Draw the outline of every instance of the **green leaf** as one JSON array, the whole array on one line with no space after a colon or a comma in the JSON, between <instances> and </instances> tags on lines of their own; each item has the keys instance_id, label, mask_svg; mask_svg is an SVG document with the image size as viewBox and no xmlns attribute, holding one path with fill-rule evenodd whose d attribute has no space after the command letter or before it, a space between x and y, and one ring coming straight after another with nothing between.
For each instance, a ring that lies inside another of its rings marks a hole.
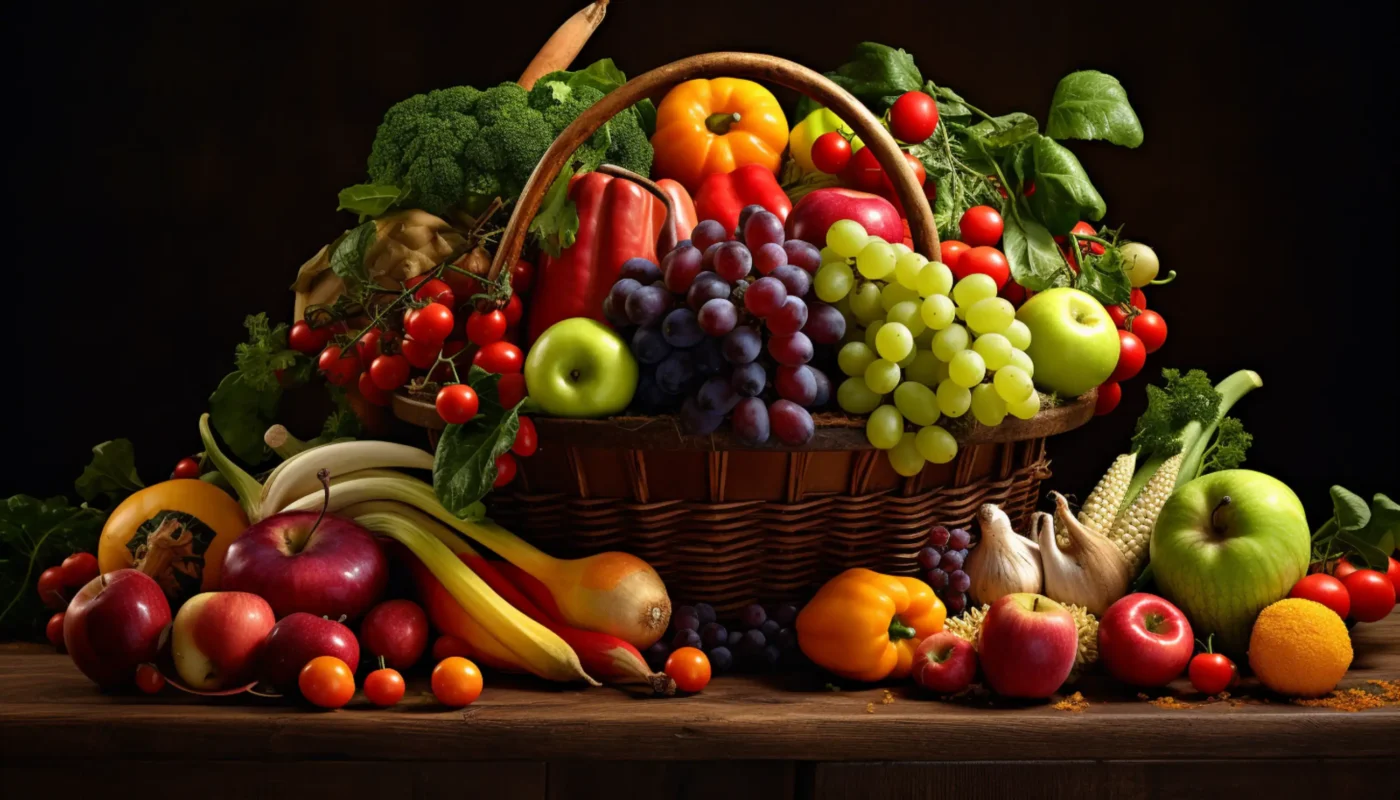
<instances>
[{"instance_id":1,"label":"green leaf","mask_svg":"<svg viewBox=\"0 0 1400 800\"><path fill-rule=\"evenodd\" d=\"M972 116L971 109L965 105L962 97L947 87L940 87L932 81L927 81L923 90L935 98L939 114L940 122L960 122L964 123L970 120Z\"/></svg>"},{"instance_id":2,"label":"green leaf","mask_svg":"<svg viewBox=\"0 0 1400 800\"><path fill-rule=\"evenodd\" d=\"M95 552L107 513L85 505L72 507L65 498L57 497L44 500L25 495L17 495L0 502L0 604L0 637L37 637L53 611L45 606L34 587L37 576L43 569L60 563L63 558L76 552Z\"/></svg>"},{"instance_id":3,"label":"green leaf","mask_svg":"<svg viewBox=\"0 0 1400 800\"><path fill-rule=\"evenodd\" d=\"M1004 218L1003 244L1013 280L1027 289L1041 291L1058 286L1066 285L1068 268L1051 235L1045 227L1033 219L1018 219L1014 213Z\"/></svg>"},{"instance_id":4,"label":"green leaf","mask_svg":"<svg viewBox=\"0 0 1400 800\"><path fill-rule=\"evenodd\" d=\"M247 464L255 466L266 460L271 452L263 440L264 433L276 420L276 413L281 394L281 387L261 390L250 385L242 372L233 372L224 378L209 398L211 423L232 452Z\"/></svg>"},{"instance_id":5,"label":"green leaf","mask_svg":"<svg viewBox=\"0 0 1400 800\"><path fill-rule=\"evenodd\" d=\"M1076 287L1094 297L1105 306L1117 305L1129 301L1132 288L1119 248L1107 248L1102 256L1088 255L1081 253L1080 260L1081 269L1075 281Z\"/></svg>"},{"instance_id":6,"label":"green leaf","mask_svg":"<svg viewBox=\"0 0 1400 800\"><path fill-rule=\"evenodd\" d=\"M579 224L579 219L576 205L569 197L569 186L574 173L574 167L570 164L564 167L549 188L538 212L528 229L538 240L540 247L552 256L557 257L576 240Z\"/></svg>"},{"instance_id":7,"label":"green leaf","mask_svg":"<svg viewBox=\"0 0 1400 800\"><path fill-rule=\"evenodd\" d=\"M377 227L373 221L367 221L350 231L334 248L329 259L331 270L345 282L347 288L354 291L369 281L365 260L368 252L377 239Z\"/></svg>"},{"instance_id":8,"label":"green leaf","mask_svg":"<svg viewBox=\"0 0 1400 800\"><path fill-rule=\"evenodd\" d=\"M102 443L92 448L93 458L75 482L75 490L84 501L91 502L104 495L113 505L144 486L136 470L133 445L128 439L118 439Z\"/></svg>"},{"instance_id":9,"label":"green leaf","mask_svg":"<svg viewBox=\"0 0 1400 800\"><path fill-rule=\"evenodd\" d=\"M284 323L273 327L268 323L266 313L246 316L244 322L249 334L249 341L238 345L235 354L235 366L252 388L261 391L269 391L279 388L282 382L277 373L290 369L300 361L310 362L297 352L288 348L289 327Z\"/></svg>"},{"instance_id":10,"label":"green leaf","mask_svg":"<svg viewBox=\"0 0 1400 800\"><path fill-rule=\"evenodd\" d=\"M1341 486L1333 485L1329 491L1333 505L1334 515L1342 532L1363 530L1370 521L1371 511L1364 499Z\"/></svg>"},{"instance_id":11,"label":"green leaf","mask_svg":"<svg viewBox=\"0 0 1400 800\"><path fill-rule=\"evenodd\" d=\"M341 190L338 196L339 203L337 210L349 211L364 217L378 217L397 205L406 196L406 189L392 185L369 184L357 184Z\"/></svg>"},{"instance_id":12,"label":"green leaf","mask_svg":"<svg viewBox=\"0 0 1400 800\"><path fill-rule=\"evenodd\" d=\"M851 59L832 73L826 73L829 78L873 109L883 110L884 99L923 89L923 79L911 55L903 50L872 42L864 42L856 46Z\"/></svg>"},{"instance_id":13,"label":"green leaf","mask_svg":"<svg viewBox=\"0 0 1400 800\"><path fill-rule=\"evenodd\" d=\"M967 128L966 133L970 140L975 139L988 154L995 155L1011 146L1028 140L1039 134L1038 123L1034 117L1020 112L1015 112L983 121Z\"/></svg>"},{"instance_id":14,"label":"green leaf","mask_svg":"<svg viewBox=\"0 0 1400 800\"><path fill-rule=\"evenodd\" d=\"M1046 136L1059 139L1105 140L1118 145L1134 148L1142 144L1144 136L1140 121L1129 103L1125 90L1116 78L1101 72L1090 70L1071 73L1059 82L1053 97L1047 123Z\"/></svg>"},{"instance_id":15,"label":"green leaf","mask_svg":"<svg viewBox=\"0 0 1400 800\"><path fill-rule=\"evenodd\" d=\"M644 133L649 137L654 134L656 126L657 110L655 105L651 99L647 98L632 106L631 110L637 114L639 123Z\"/></svg>"},{"instance_id":16,"label":"green leaf","mask_svg":"<svg viewBox=\"0 0 1400 800\"><path fill-rule=\"evenodd\" d=\"M1074 154L1050 138L1039 136L1034 139L1032 151L1037 191L1030 199L1032 211L1053 235L1064 235L1080 220L1100 220L1106 212L1105 203Z\"/></svg>"},{"instance_id":17,"label":"green leaf","mask_svg":"<svg viewBox=\"0 0 1400 800\"><path fill-rule=\"evenodd\" d=\"M539 79L538 83L558 83L572 89L582 86L587 86L597 89L605 94L623 85L627 80L626 76L615 64L610 57L595 62L580 70L561 70L546 74ZM556 95L559 100L567 99L567 95L560 97Z\"/></svg>"},{"instance_id":18,"label":"green leaf","mask_svg":"<svg viewBox=\"0 0 1400 800\"><path fill-rule=\"evenodd\" d=\"M1389 554L1384 552L1373 543L1366 540L1360 536L1358 531L1342 529L1335 537L1337 542L1341 543L1346 551L1362 558L1369 568L1377 570L1383 573L1387 571Z\"/></svg>"},{"instance_id":19,"label":"green leaf","mask_svg":"<svg viewBox=\"0 0 1400 800\"><path fill-rule=\"evenodd\" d=\"M1371 506L1371 519L1366 530L1369 540L1377 543L1381 550L1388 552L1393 551L1400 536L1400 506L1384 494L1376 493L1373 498Z\"/></svg>"},{"instance_id":20,"label":"green leaf","mask_svg":"<svg viewBox=\"0 0 1400 800\"><path fill-rule=\"evenodd\" d=\"M447 425L438 441L433 473L433 485L440 502L457 516L467 518L473 516L473 507L489 493L497 476L496 459L512 447L519 428L519 406L505 410L500 405L497 384L500 376L487 373L473 365L467 381L478 394L479 408L477 416L465 423Z\"/></svg>"}]
</instances>

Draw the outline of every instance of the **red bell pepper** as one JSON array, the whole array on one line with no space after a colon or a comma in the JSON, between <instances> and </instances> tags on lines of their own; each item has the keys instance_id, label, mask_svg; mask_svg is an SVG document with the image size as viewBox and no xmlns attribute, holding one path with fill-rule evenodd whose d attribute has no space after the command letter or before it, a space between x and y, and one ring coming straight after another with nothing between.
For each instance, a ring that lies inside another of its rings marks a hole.
<instances>
[{"instance_id":1,"label":"red bell pepper","mask_svg":"<svg viewBox=\"0 0 1400 800\"><path fill-rule=\"evenodd\" d=\"M605 323L602 304L619 275L621 265L629 259L639 257L658 262L658 241L663 234L667 204L636 182L600 172L591 172L572 178L568 195L576 205L580 224L575 242L556 258L542 252L537 266L536 288L530 300L527 332L530 343L557 321L575 317L589 317ZM698 219L689 193L676 181L662 180L656 182L668 197L674 210L676 240L688 239ZM675 244L665 243L663 252Z\"/></svg>"},{"instance_id":2,"label":"red bell pepper","mask_svg":"<svg viewBox=\"0 0 1400 800\"><path fill-rule=\"evenodd\" d=\"M736 231L740 211L748 205L757 204L778 216L784 223L792 208L792 203L772 172L759 164L749 164L727 173L716 173L707 177L696 194L695 205L699 220L717 220L730 232Z\"/></svg>"}]
</instances>

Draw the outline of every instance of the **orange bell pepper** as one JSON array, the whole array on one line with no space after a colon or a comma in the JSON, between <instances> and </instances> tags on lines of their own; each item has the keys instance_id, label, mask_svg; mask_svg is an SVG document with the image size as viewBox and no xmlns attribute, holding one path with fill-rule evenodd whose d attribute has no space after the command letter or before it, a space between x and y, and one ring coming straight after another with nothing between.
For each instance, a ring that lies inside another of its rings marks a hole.
<instances>
[{"instance_id":1,"label":"orange bell pepper","mask_svg":"<svg viewBox=\"0 0 1400 800\"><path fill-rule=\"evenodd\" d=\"M946 608L927 584L915 578L885 575L864 568L853 568L842 573L825 584L802 610L796 621L799 647L813 662L839 676L859 681L878 681L887 678L907 678L911 673L916 649L923 639L942 630L946 615Z\"/></svg>"},{"instance_id":2,"label":"orange bell pepper","mask_svg":"<svg viewBox=\"0 0 1400 800\"><path fill-rule=\"evenodd\" d=\"M759 164L775 174L779 171L789 132L785 115L773 94L756 82L734 78L718 78L713 80L696 79L678 85L665 96L657 111L656 129L651 141L654 148L653 173L658 177L675 179L694 194L704 179L714 173L727 173L745 164Z\"/></svg>"}]
</instances>

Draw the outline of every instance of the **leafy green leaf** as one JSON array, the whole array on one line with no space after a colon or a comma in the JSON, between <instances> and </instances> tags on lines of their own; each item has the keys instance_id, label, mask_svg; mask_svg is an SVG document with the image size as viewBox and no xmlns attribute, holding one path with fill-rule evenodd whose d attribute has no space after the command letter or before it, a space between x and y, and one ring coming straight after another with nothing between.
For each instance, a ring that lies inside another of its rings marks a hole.
<instances>
[{"instance_id":1,"label":"leafy green leaf","mask_svg":"<svg viewBox=\"0 0 1400 800\"><path fill-rule=\"evenodd\" d=\"M627 80L626 76L615 64L611 58L604 58L578 70L561 70L546 74L539 79L538 83L548 84L553 83L562 84L571 90L581 86L589 86L606 94L623 85ZM566 99L560 96L556 99Z\"/></svg>"},{"instance_id":2,"label":"leafy green leaf","mask_svg":"<svg viewBox=\"0 0 1400 800\"><path fill-rule=\"evenodd\" d=\"M457 516L467 518L473 515L473 507L489 493L497 476L496 459L512 447L519 428L519 406L504 410L500 405L497 385L500 375L490 374L473 365L467 381L477 393L479 402L478 414L467 423L447 425L438 441L433 473L433 485L440 502Z\"/></svg>"},{"instance_id":3,"label":"leafy green leaf","mask_svg":"<svg viewBox=\"0 0 1400 800\"><path fill-rule=\"evenodd\" d=\"M1107 248L1102 256L1081 253L1079 261L1081 268L1074 285L1089 294L1106 306L1122 304L1129 301L1132 287L1118 247Z\"/></svg>"},{"instance_id":4,"label":"leafy green leaf","mask_svg":"<svg viewBox=\"0 0 1400 800\"><path fill-rule=\"evenodd\" d=\"M1144 136L1141 124L1127 98L1125 90L1117 79L1102 72L1087 70L1072 73L1061 79L1054 94L1047 122L1046 136L1059 139L1105 140L1118 145L1134 148L1142 144Z\"/></svg>"},{"instance_id":5,"label":"leafy green leaf","mask_svg":"<svg viewBox=\"0 0 1400 800\"><path fill-rule=\"evenodd\" d=\"M1033 219L1018 219L1016 214L1005 216L1003 236L1004 251L1009 264L1013 280L1027 289L1040 291L1068 284L1068 268L1051 235L1045 227Z\"/></svg>"},{"instance_id":6,"label":"leafy green leaf","mask_svg":"<svg viewBox=\"0 0 1400 800\"><path fill-rule=\"evenodd\" d=\"M118 439L101 443L92 448L93 458L75 482L75 490L84 501L91 502L104 495L113 505L144 486L136 470L133 445L128 439Z\"/></svg>"},{"instance_id":7,"label":"leafy green leaf","mask_svg":"<svg viewBox=\"0 0 1400 800\"><path fill-rule=\"evenodd\" d=\"M1381 550L1388 552L1393 551L1400 536L1400 506L1384 494L1376 493L1371 504L1371 518L1366 531L1369 540L1378 544Z\"/></svg>"},{"instance_id":8,"label":"leafy green leaf","mask_svg":"<svg viewBox=\"0 0 1400 800\"><path fill-rule=\"evenodd\" d=\"M1365 528L1371 519L1371 511L1364 499L1341 486L1335 485L1330 488L1329 493L1333 503L1334 515L1342 532L1359 531Z\"/></svg>"},{"instance_id":9,"label":"leafy green leaf","mask_svg":"<svg viewBox=\"0 0 1400 800\"><path fill-rule=\"evenodd\" d=\"M264 433L276 420L276 413L281 394L281 387L261 390L249 384L242 371L231 373L224 378L209 398L211 423L219 435L238 458L254 466L266 460L270 452L263 439Z\"/></svg>"},{"instance_id":10,"label":"leafy green leaf","mask_svg":"<svg viewBox=\"0 0 1400 800\"><path fill-rule=\"evenodd\" d=\"M246 316L244 322L249 334L249 341L238 345L235 352L235 365L250 387L259 391L271 391L280 387L281 381L277 373L292 368L301 357L299 353L288 348L289 327L284 323L273 327L269 324L266 313Z\"/></svg>"},{"instance_id":11,"label":"leafy green leaf","mask_svg":"<svg viewBox=\"0 0 1400 800\"><path fill-rule=\"evenodd\" d=\"M975 139L990 154L994 155L1011 146L1031 139L1039 132L1038 123L1034 117L1020 112L1015 112L983 121L967 127L966 132L970 140Z\"/></svg>"},{"instance_id":12,"label":"leafy green leaf","mask_svg":"<svg viewBox=\"0 0 1400 800\"><path fill-rule=\"evenodd\" d=\"M1360 531L1343 529L1335 537L1336 541L1344 545L1346 551L1361 557L1369 568L1383 572L1387 571L1389 554L1384 552L1373 543L1366 540L1360 535Z\"/></svg>"},{"instance_id":13,"label":"leafy green leaf","mask_svg":"<svg viewBox=\"0 0 1400 800\"><path fill-rule=\"evenodd\" d=\"M972 116L972 111L964 102L963 98L954 91L946 87L941 87L928 80L924 87L924 91L935 98L936 103L939 113L940 122L957 122L964 123L970 120Z\"/></svg>"},{"instance_id":14,"label":"leafy green leaf","mask_svg":"<svg viewBox=\"0 0 1400 800\"><path fill-rule=\"evenodd\" d=\"M1080 220L1100 220L1107 210L1104 201L1090 180L1076 156L1051 138L1039 136L1033 141L1032 150L1037 191L1030 199L1032 211L1053 235L1064 235Z\"/></svg>"},{"instance_id":15,"label":"leafy green leaf","mask_svg":"<svg viewBox=\"0 0 1400 800\"><path fill-rule=\"evenodd\" d=\"M72 507L65 498L57 497L44 500L25 495L16 495L0 503L0 601L5 604L0 610L0 637L36 636L53 612L45 606L34 588L38 573L75 552L94 552L107 514L86 505Z\"/></svg>"},{"instance_id":16,"label":"leafy green leaf","mask_svg":"<svg viewBox=\"0 0 1400 800\"><path fill-rule=\"evenodd\" d=\"M883 110L885 99L911 91L920 91L923 87L923 79L911 55L903 50L872 42L864 42L857 45L850 60L826 76L873 109Z\"/></svg>"},{"instance_id":17,"label":"leafy green leaf","mask_svg":"<svg viewBox=\"0 0 1400 800\"><path fill-rule=\"evenodd\" d=\"M338 210L350 211L363 217L378 217L397 205L407 194L406 189L393 185L371 184L357 184L341 190L338 196Z\"/></svg>"},{"instance_id":18,"label":"leafy green leaf","mask_svg":"<svg viewBox=\"0 0 1400 800\"><path fill-rule=\"evenodd\" d=\"M353 229L336 245L330 256L330 269L344 281L348 289L353 291L370 281L365 263L367 253L377 239L377 227L373 221L367 221Z\"/></svg>"},{"instance_id":19,"label":"leafy green leaf","mask_svg":"<svg viewBox=\"0 0 1400 800\"><path fill-rule=\"evenodd\" d=\"M579 224L579 219L576 205L569 197L570 182L574 174L574 167L570 164L564 167L549 188L539 210L530 225L529 231L536 237L541 248L556 258L576 240Z\"/></svg>"}]
</instances>

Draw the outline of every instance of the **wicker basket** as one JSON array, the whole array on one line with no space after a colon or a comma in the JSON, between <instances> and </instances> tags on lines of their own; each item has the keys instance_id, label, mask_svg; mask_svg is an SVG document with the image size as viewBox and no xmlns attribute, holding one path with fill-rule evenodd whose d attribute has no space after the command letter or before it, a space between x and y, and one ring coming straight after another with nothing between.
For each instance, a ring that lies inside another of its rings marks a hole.
<instances>
[{"instance_id":1,"label":"wicker basket","mask_svg":"<svg viewBox=\"0 0 1400 800\"><path fill-rule=\"evenodd\" d=\"M1080 426L1093 416L1093 393L1024 421L1012 419L993 429L964 421L958 457L948 465L927 465L920 475L902 478L865 439L864 421L839 414L818 414L816 437L804 447L743 446L725 431L705 436L683 435L675 417L622 417L605 420L535 419L541 446L534 456L523 460L511 491L492 494L489 503L493 518L553 553L572 556L614 549L634 553L656 566L677 601L710 603L728 612L749 603L801 599L836 572L857 566L906 575L917 571L916 557L932 525L967 526L982 503L1000 504L1017 524L1023 524L1038 498L1040 482L1050 475L1044 438ZM801 91L834 111L858 133L890 175L908 216L915 249L925 254L938 252L937 233L928 203L894 141L865 106L824 77L795 63L761 54L713 53L682 60L643 74L603 98L564 130L539 164L518 201L493 262L491 276L520 257L529 224L548 187L575 148L620 110L687 80L725 75L765 80ZM429 399L399 394L392 401L396 416L434 431L443 425Z\"/></svg>"}]
</instances>

